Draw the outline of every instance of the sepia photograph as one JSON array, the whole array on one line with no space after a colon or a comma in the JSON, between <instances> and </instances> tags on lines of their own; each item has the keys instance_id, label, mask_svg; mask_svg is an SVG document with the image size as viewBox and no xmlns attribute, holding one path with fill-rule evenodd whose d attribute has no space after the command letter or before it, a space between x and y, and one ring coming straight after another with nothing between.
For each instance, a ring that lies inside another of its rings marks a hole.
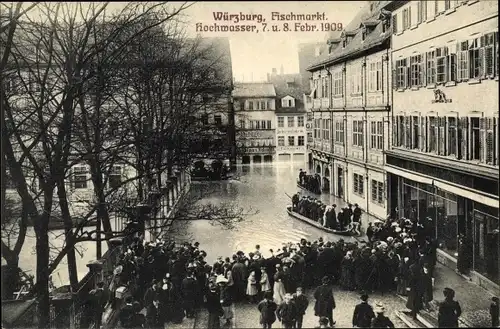
<instances>
[{"instance_id":1,"label":"sepia photograph","mask_svg":"<svg viewBox=\"0 0 500 329\"><path fill-rule=\"evenodd\" d=\"M498 1L492 0L410 0L364 1L332 0L324 1L0 2L1 262L2 328L79 329L394 328L500 328L499 137L499 67Z\"/></svg>"}]
</instances>

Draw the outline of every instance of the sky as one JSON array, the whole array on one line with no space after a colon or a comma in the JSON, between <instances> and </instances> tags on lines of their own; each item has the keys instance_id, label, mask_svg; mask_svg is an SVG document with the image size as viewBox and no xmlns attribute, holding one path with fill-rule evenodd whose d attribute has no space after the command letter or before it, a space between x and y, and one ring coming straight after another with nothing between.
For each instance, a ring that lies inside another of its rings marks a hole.
<instances>
[{"instance_id":1,"label":"sky","mask_svg":"<svg viewBox=\"0 0 500 329\"><path fill-rule=\"evenodd\" d=\"M233 75L236 81L255 82L264 80L274 67L279 71L282 66L285 73L299 73L297 44L311 42L326 42L327 34L326 29L340 26L339 23L345 27L361 8L366 5L367 1L270 1L266 2L258 1L201 2L190 2L190 7L184 11L181 19L189 36L216 37L228 37L230 41ZM311 26L315 25L318 31L293 31L298 21L272 21L272 12L278 12L282 14L308 15L325 13L325 21L301 21ZM196 32L196 23L200 23L204 26L211 26L215 24L228 26L243 25L255 25L255 30L251 32ZM236 24L234 18L230 21L215 20L213 15L219 12L234 15L261 15L265 20L267 31L263 31L264 26L256 21L241 21ZM124 7L124 2L113 2L108 5L107 10L112 11L117 11ZM287 23L292 30L287 32L283 31L283 23ZM272 32L271 25L275 25L282 30ZM40 13L35 10L29 13L34 16ZM180 2L172 2L172 6L180 5ZM322 22L324 31L320 31Z\"/></svg>"}]
</instances>

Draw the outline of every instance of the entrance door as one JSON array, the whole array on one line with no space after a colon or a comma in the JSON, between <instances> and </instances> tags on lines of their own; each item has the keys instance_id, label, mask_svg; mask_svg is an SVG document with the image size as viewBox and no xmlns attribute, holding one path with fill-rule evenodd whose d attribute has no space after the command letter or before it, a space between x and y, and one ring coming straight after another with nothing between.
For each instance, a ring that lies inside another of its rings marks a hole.
<instances>
[{"instance_id":1,"label":"entrance door","mask_svg":"<svg viewBox=\"0 0 500 329\"><path fill-rule=\"evenodd\" d=\"M343 169L339 167L338 169L337 178L337 196L342 199L344 198L344 192L343 173Z\"/></svg>"}]
</instances>

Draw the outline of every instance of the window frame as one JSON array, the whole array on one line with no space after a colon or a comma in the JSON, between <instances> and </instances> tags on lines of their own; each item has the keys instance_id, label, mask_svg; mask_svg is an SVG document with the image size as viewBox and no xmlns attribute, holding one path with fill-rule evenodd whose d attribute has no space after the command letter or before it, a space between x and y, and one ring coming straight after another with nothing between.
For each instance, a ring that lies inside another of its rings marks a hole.
<instances>
[{"instance_id":1,"label":"window frame","mask_svg":"<svg viewBox=\"0 0 500 329\"><path fill-rule=\"evenodd\" d=\"M305 123L304 117L302 116L297 116L297 127L304 127Z\"/></svg>"},{"instance_id":2,"label":"window frame","mask_svg":"<svg viewBox=\"0 0 500 329\"><path fill-rule=\"evenodd\" d=\"M293 116L287 116L287 128L291 128L295 127L295 117Z\"/></svg>"},{"instance_id":3,"label":"window frame","mask_svg":"<svg viewBox=\"0 0 500 329\"><path fill-rule=\"evenodd\" d=\"M284 128L284 117L282 116L278 116L277 119L278 124L278 128Z\"/></svg>"},{"instance_id":4,"label":"window frame","mask_svg":"<svg viewBox=\"0 0 500 329\"><path fill-rule=\"evenodd\" d=\"M295 136L288 136L288 146L295 146Z\"/></svg>"},{"instance_id":5,"label":"window frame","mask_svg":"<svg viewBox=\"0 0 500 329\"><path fill-rule=\"evenodd\" d=\"M285 144L285 136L278 136L278 146L283 146L284 148Z\"/></svg>"},{"instance_id":6,"label":"window frame","mask_svg":"<svg viewBox=\"0 0 500 329\"><path fill-rule=\"evenodd\" d=\"M76 165L72 167L72 170L71 181L73 189L85 189L89 188L88 185L88 178L89 168L85 165ZM83 177L81 176L85 177L84 180L77 180L76 177ZM81 186L77 186L77 184L82 184Z\"/></svg>"},{"instance_id":7,"label":"window frame","mask_svg":"<svg viewBox=\"0 0 500 329\"><path fill-rule=\"evenodd\" d=\"M299 136L298 135L297 142L297 146L305 146L305 136L301 136L303 135Z\"/></svg>"}]
</instances>

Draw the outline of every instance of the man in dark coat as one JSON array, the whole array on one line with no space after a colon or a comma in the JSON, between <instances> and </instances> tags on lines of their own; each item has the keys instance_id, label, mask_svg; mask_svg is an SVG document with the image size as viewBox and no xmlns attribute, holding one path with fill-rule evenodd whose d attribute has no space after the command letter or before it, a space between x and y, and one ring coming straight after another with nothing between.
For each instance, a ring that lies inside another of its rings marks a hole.
<instances>
[{"instance_id":1,"label":"man in dark coat","mask_svg":"<svg viewBox=\"0 0 500 329\"><path fill-rule=\"evenodd\" d=\"M395 328L394 324L392 322L389 318L384 315L385 309L382 305L378 304L375 309L376 316L372 319L371 328Z\"/></svg>"},{"instance_id":2,"label":"man in dark coat","mask_svg":"<svg viewBox=\"0 0 500 329\"><path fill-rule=\"evenodd\" d=\"M362 293L361 298L361 302L355 308L353 315L352 324L353 322L353 327L364 328L370 328L372 320L375 316L372 306L368 304L368 296L366 293Z\"/></svg>"},{"instance_id":3,"label":"man in dark coat","mask_svg":"<svg viewBox=\"0 0 500 329\"><path fill-rule=\"evenodd\" d=\"M245 290L247 282L247 268L240 257L233 266L231 274L232 274L232 278L234 283L233 288L234 286L234 296L236 301L239 301L244 298L245 294Z\"/></svg>"},{"instance_id":4,"label":"man in dark coat","mask_svg":"<svg viewBox=\"0 0 500 329\"><path fill-rule=\"evenodd\" d=\"M293 211L298 212L297 210L298 208L298 204L300 200L300 194L299 192L293 195L291 200L292 202L292 207Z\"/></svg>"},{"instance_id":5,"label":"man in dark coat","mask_svg":"<svg viewBox=\"0 0 500 329\"><path fill-rule=\"evenodd\" d=\"M454 300L455 293L453 289L449 288L444 288L443 293L446 299L440 303L439 307L438 316L438 324L439 328L459 328L458 319L462 313L461 308L459 303Z\"/></svg>"},{"instance_id":6,"label":"man in dark coat","mask_svg":"<svg viewBox=\"0 0 500 329\"><path fill-rule=\"evenodd\" d=\"M188 273L187 277L182 280L181 289L184 310L187 318L194 318L194 311L197 293L197 283L194 277L194 273L190 270Z\"/></svg>"},{"instance_id":7,"label":"man in dark coat","mask_svg":"<svg viewBox=\"0 0 500 329\"><path fill-rule=\"evenodd\" d=\"M352 211L353 219L354 230L359 234L361 234L360 228L361 226L361 218L362 212L357 203L356 202L354 210Z\"/></svg>"},{"instance_id":8,"label":"man in dark coat","mask_svg":"<svg viewBox=\"0 0 500 329\"><path fill-rule=\"evenodd\" d=\"M224 313L221 305L220 298L220 294L215 283L210 281L209 286L209 290L206 296L206 307L209 314L208 327L210 329L220 329L220 318Z\"/></svg>"},{"instance_id":9,"label":"man in dark coat","mask_svg":"<svg viewBox=\"0 0 500 329\"><path fill-rule=\"evenodd\" d=\"M119 313L119 317L120 325L124 328L131 328L132 326L132 317L135 313L133 307L133 298L130 296L125 299L125 306L121 309Z\"/></svg>"},{"instance_id":10,"label":"man in dark coat","mask_svg":"<svg viewBox=\"0 0 500 329\"><path fill-rule=\"evenodd\" d=\"M337 227L337 219L336 208L336 204L333 204L331 209L330 210L327 215L326 226L327 228L336 229Z\"/></svg>"},{"instance_id":11,"label":"man in dark coat","mask_svg":"<svg viewBox=\"0 0 500 329\"><path fill-rule=\"evenodd\" d=\"M160 296L159 295L160 291L159 287L159 283L155 280L154 280L150 288L148 288L145 294L144 299L144 305L146 308L146 320L149 327L154 328L158 328L158 309Z\"/></svg>"},{"instance_id":12,"label":"man in dark coat","mask_svg":"<svg viewBox=\"0 0 500 329\"><path fill-rule=\"evenodd\" d=\"M302 329L303 317L304 316L309 304L309 301L307 297L303 294L302 289L301 287L297 287L296 294L293 295L293 302L295 305L297 309L297 315L295 327L297 329Z\"/></svg>"},{"instance_id":13,"label":"man in dark coat","mask_svg":"<svg viewBox=\"0 0 500 329\"><path fill-rule=\"evenodd\" d=\"M290 329L294 327L297 319L298 314L296 305L292 301L292 297L289 293L285 295L285 300L282 304L278 306L276 313L279 321L282 322L283 328Z\"/></svg>"},{"instance_id":14,"label":"man in dark coat","mask_svg":"<svg viewBox=\"0 0 500 329\"><path fill-rule=\"evenodd\" d=\"M277 309L277 304L273 300L273 293L269 291L265 293L265 299L260 302L257 307L260 313L260 323L264 329L271 328L273 323L276 321L276 315L275 313Z\"/></svg>"},{"instance_id":15,"label":"man in dark coat","mask_svg":"<svg viewBox=\"0 0 500 329\"><path fill-rule=\"evenodd\" d=\"M410 266L409 271L409 279L408 286L410 290L409 291L406 307L411 310L411 315L415 320L417 314L423 307L422 275L423 271L418 262L416 262Z\"/></svg>"},{"instance_id":16,"label":"man in dark coat","mask_svg":"<svg viewBox=\"0 0 500 329\"><path fill-rule=\"evenodd\" d=\"M315 301L316 299L315 306L315 315L319 317L323 316L328 318L331 326L335 325L334 324L333 315L333 311L336 307L332 289L329 283L329 278L325 276L322 280L322 285L316 288L314 295Z\"/></svg>"}]
</instances>

